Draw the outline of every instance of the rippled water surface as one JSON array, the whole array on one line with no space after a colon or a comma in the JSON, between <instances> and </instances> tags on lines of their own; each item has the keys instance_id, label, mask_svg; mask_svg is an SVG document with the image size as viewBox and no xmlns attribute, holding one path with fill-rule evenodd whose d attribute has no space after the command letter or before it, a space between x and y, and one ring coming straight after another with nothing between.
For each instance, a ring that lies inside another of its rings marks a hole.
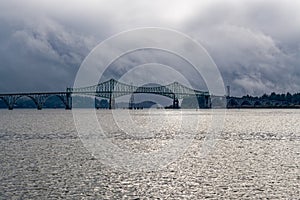
<instances>
[{"instance_id":1,"label":"rippled water surface","mask_svg":"<svg viewBox=\"0 0 300 200\"><path fill-rule=\"evenodd\" d=\"M124 169L115 162L116 166L103 161L101 152L94 151L93 154L88 150L92 145L85 141L93 141L93 147L98 144L103 137L94 138L99 133L88 125L94 122L85 117L89 114L90 110L81 110L82 122L85 126L82 133L78 134L74 122L72 111L58 110L0 110L0 199L55 199L59 198L76 199L192 199L212 198L241 199L261 198L278 199L300 199L300 110L246 110L227 110L223 118L224 111L198 110L139 110L135 111L117 110L113 111L113 116L109 110L96 110L97 120L103 131L105 136L115 147L133 155L146 155L150 153L157 154L160 150L167 151L166 145L171 141L183 139L188 139L184 146L176 144L178 148L174 157L163 166L158 167L162 160L155 160L154 156L145 164L136 161L135 165ZM113 156L114 150L105 155L106 159ZM120 159L123 164L128 161ZM154 165L158 168L148 168Z\"/></svg>"}]
</instances>

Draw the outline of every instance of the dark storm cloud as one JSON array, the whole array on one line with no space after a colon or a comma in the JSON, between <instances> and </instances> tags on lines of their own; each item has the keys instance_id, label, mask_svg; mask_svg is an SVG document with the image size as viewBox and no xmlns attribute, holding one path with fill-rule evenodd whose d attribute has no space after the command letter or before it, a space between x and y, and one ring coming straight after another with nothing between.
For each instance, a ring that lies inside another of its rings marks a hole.
<instances>
[{"instance_id":1,"label":"dark storm cloud","mask_svg":"<svg viewBox=\"0 0 300 200\"><path fill-rule=\"evenodd\" d=\"M300 29L297 27L300 21L300 16L297 11L300 7L296 1L240 1L239 3L234 1L224 1L213 5L207 8L206 11L195 17L184 27L188 31L207 48L222 72L225 83L232 86L235 95L249 93L258 95L270 91L283 92L291 91L295 92L299 91L300 80L299 77L300 70L299 66L300 62Z\"/></svg>"},{"instance_id":2,"label":"dark storm cloud","mask_svg":"<svg viewBox=\"0 0 300 200\"><path fill-rule=\"evenodd\" d=\"M270 0L266 1L200 1L174 1L170 2L165 0L157 2L141 0L137 1L71 1L37 1L33 0L23 1L12 0L0 3L0 92L42 90L64 90L66 86L72 85L77 71L82 61L93 47L113 34L133 28L149 26L158 26L177 29L191 36L206 48L219 67L226 85L231 85L234 95L241 95L247 93L257 95L267 92L295 92L299 91L300 81L300 31L298 27L300 23L299 5L297 1ZM123 61L129 65L138 61L132 60Z\"/></svg>"},{"instance_id":3,"label":"dark storm cloud","mask_svg":"<svg viewBox=\"0 0 300 200\"><path fill-rule=\"evenodd\" d=\"M72 86L75 75L82 61L89 52L98 42L94 35L96 34L101 35L107 31L87 33L86 31L90 28L88 23L74 24L56 10L41 7L41 11L33 2L28 1L26 5L16 1L4 3L3 4L0 16L0 22L1 26L0 35L0 55L1 65L0 63L1 79L0 90L4 92L29 91L64 90L68 86ZM12 12L7 12L8 8Z\"/></svg>"}]
</instances>

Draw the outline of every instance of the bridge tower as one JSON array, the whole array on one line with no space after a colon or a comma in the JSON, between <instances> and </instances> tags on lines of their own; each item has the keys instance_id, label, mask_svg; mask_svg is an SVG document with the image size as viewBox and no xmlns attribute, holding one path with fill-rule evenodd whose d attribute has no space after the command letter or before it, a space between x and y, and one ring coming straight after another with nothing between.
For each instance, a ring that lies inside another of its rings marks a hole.
<instances>
[{"instance_id":1,"label":"bridge tower","mask_svg":"<svg viewBox=\"0 0 300 200\"><path fill-rule=\"evenodd\" d=\"M110 79L109 82L109 109L115 109L115 97L113 93L115 88L115 86L117 83L117 81L113 79Z\"/></svg>"}]
</instances>

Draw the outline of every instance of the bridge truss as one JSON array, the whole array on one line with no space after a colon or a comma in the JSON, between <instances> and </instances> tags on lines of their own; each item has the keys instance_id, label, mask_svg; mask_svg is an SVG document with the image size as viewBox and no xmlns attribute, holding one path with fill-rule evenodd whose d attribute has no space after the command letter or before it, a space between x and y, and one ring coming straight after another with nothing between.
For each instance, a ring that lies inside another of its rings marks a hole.
<instances>
[{"instance_id":1,"label":"bridge truss","mask_svg":"<svg viewBox=\"0 0 300 200\"><path fill-rule=\"evenodd\" d=\"M24 93L4 94L0 94L0 100L3 100L7 106L9 110L12 110L19 99L23 97L29 97L35 104L38 110L42 109L46 101L49 97L56 96L64 103L66 109L72 109L72 96L77 95L86 95L96 97L106 98L109 99L109 108L112 109L115 107L115 98L127 95L137 94L137 93L161 95L173 99L173 108L179 108L179 100L188 97L203 97L205 100L205 107L209 107L210 105L209 93L197 90L192 89L181 84L177 82L174 82L165 86L156 86L152 87L148 86L142 86L142 87L126 84L118 81L114 79L109 80L98 84L97 85L79 88L67 88L66 92L52 92Z\"/></svg>"},{"instance_id":2,"label":"bridge truss","mask_svg":"<svg viewBox=\"0 0 300 200\"><path fill-rule=\"evenodd\" d=\"M179 99L182 99L186 97L205 97L205 103L208 107L209 103L209 94L210 93L192 89L177 82L174 82L165 86L156 86L152 87L148 86L136 86L127 84L117 81L114 78L109 80L93 86L84 87L80 88L70 88L66 89L73 94L87 95L105 98L109 99L109 107L110 109L114 108L115 98L127 95L142 93L145 94L152 94L161 95L173 99L173 108L179 108Z\"/></svg>"},{"instance_id":3,"label":"bridge truss","mask_svg":"<svg viewBox=\"0 0 300 200\"><path fill-rule=\"evenodd\" d=\"M115 98L117 98L126 95L130 95L138 93L161 95L173 99L173 108L179 108L179 100L188 97L204 98L204 107L208 108L212 107L229 108L258 108L281 107L287 107L291 105L288 102L271 100L257 99L252 99L233 97L220 97L211 95L207 92L192 89L176 82L163 86L141 86L141 87L123 83L113 79L92 86L77 88L69 88L64 92L56 92L18 93L0 94L0 101L2 100L7 106L9 110L13 109L17 103L18 100L24 97L29 97L40 111L49 97L57 96L65 106L66 109L72 109L72 96L81 95L86 95L88 96L105 98L109 99L109 108L112 109L115 107Z\"/></svg>"}]
</instances>

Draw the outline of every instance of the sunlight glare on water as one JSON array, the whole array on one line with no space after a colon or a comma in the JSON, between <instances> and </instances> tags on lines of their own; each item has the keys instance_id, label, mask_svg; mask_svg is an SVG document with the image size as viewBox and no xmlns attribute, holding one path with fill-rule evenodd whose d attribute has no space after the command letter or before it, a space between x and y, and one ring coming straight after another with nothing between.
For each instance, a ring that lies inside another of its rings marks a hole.
<instances>
[{"instance_id":1,"label":"sunlight glare on water","mask_svg":"<svg viewBox=\"0 0 300 200\"><path fill-rule=\"evenodd\" d=\"M137 198L190 198L194 199L205 198L235 198L239 199L248 198L284 198L295 199L299 197L300 177L299 173L300 153L300 110L289 110L285 109L275 110L255 110L247 109L226 111L226 115L223 130L215 135L213 147L205 156L201 156L201 150L205 138L209 136L209 125L213 115L217 115L218 111L213 113L209 110L185 110L175 111L147 110L129 111L131 118L122 118L122 110L113 110L119 113L117 122L122 124L114 123L109 110L96 110L97 118L103 129L107 138L112 139L113 143L125 151L134 153L149 152L155 152L164 147L168 141L181 134L193 136L192 142L186 147L186 151L175 160L160 170L140 172L120 171L109 166L94 157L85 147L76 131L72 113L64 110L16 110L10 111L0 109L0 165L1 169L0 178L0 199L21 198L84 198L88 196L92 198L102 199ZM194 120L198 117L197 126L186 126L180 130L180 118Z\"/></svg>"}]
</instances>

